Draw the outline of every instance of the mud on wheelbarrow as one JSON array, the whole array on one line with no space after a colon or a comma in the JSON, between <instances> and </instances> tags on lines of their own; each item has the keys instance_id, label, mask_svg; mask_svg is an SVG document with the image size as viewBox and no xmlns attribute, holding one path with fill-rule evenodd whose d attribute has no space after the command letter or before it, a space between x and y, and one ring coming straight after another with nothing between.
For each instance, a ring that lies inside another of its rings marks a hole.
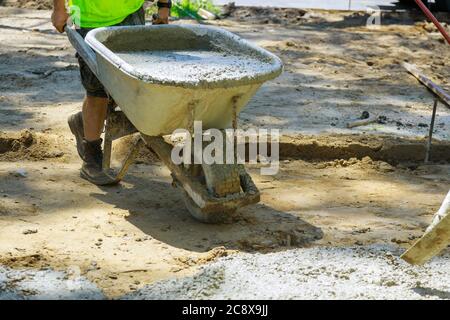
<instances>
[{"instance_id":1,"label":"mud on wheelbarrow","mask_svg":"<svg viewBox=\"0 0 450 320\"><path fill-rule=\"evenodd\" d=\"M187 208L194 218L207 223L216 223L228 220L237 209L247 205L259 203L260 193L242 164L175 164L171 157L173 145L165 140L164 136L170 135L177 129L185 129L192 133L194 121L201 121L204 131L213 128L222 130L232 127L236 129L238 115L264 82L276 78L282 71L282 63L276 56L222 29L206 26L164 25L160 26L139 26L98 28L90 32L84 41L72 28L65 27L70 41L108 91L112 101L106 121L104 145L104 169L109 171L113 140L138 133L122 166L117 174L117 181L122 180L142 145L151 148L171 171L174 186L180 188ZM193 53L203 54L211 52L216 56L205 67L209 72L183 78L176 77L175 70L168 70L164 73L158 72L151 63L141 59L138 64L125 58L131 54L156 53L160 55L184 56Z\"/></svg>"}]
</instances>

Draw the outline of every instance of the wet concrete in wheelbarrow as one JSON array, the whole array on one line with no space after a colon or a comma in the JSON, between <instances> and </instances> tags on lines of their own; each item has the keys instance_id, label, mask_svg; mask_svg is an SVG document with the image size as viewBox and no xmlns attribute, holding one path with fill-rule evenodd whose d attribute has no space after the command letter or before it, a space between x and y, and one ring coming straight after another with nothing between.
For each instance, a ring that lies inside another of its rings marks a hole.
<instances>
[{"instance_id":1,"label":"wet concrete in wheelbarrow","mask_svg":"<svg viewBox=\"0 0 450 320\"><path fill-rule=\"evenodd\" d=\"M294 249L286 251L267 254L245 254L220 259L214 263L201 267L198 273L190 277L158 282L126 295L124 299L232 299L244 300L251 299L359 299L393 300L398 299L450 299L450 284L446 270L450 266L449 255L441 257L424 267L410 266L398 258L399 250L392 246L378 246L361 247Z\"/></svg>"},{"instance_id":2,"label":"wet concrete in wheelbarrow","mask_svg":"<svg viewBox=\"0 0 450 320\"><path fill-rule=\"evenodd\" d=\"M231 82L245 78L253 79L256 75L273 72L273 66L267 62L250 55L238 54L234 54L226 51L221 48L213 50L189 50L187 47L179 50L127 51L121 52L117 52L116 55L132 66L135 70L141 74L147 75L153 79L163 79L167 82L186 82L198 84L201 83L225 81Z\"/></svg>"}]
</instances>

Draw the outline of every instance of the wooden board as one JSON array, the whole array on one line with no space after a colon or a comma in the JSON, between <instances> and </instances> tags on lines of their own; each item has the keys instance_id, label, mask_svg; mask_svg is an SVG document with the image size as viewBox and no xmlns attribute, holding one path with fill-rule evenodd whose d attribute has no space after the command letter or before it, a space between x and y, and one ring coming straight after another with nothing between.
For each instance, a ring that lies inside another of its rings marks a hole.
<instances>
[{"instance_id":1,"label":"wooden board","mask_svg":"<svg viewBox=\"0 0 450 320\"><path fill-rule=\"evenodd\" d=\"M435 94L444 105L450 108L450 95L445 92L441 87L432 81L427 77L423 74L420 71L415 65L407 63L403 63L403 67L411 74L417 79L433 93Z\"/></svg>"},{"instance_id":2,"label":"wooden board","mask_svg":"<svg viewBox=\"0 0 450 320\"><path fill-rule=\"evenodd\" d=\"M411 264L418 265L422 265L438 254L450 244L450 192L449 192L442 206L437 214L443 218L434 226L433 226L409 249L400 257Z\"/></svg>"}]
</instances>

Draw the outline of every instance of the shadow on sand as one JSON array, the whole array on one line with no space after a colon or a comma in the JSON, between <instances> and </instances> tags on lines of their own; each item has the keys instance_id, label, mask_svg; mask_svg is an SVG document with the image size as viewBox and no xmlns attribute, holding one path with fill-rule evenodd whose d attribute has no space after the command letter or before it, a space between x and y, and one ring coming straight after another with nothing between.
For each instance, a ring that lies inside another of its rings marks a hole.
<instances>
[{"instance_id":1,"label":"shadow on sand","mask_svg":"<svg viewBox=\"0 0 450 320\"><path fill-rule=\"evenodd\" d=\"M106 194L93 193L91 196L121 209L126 210L130 213L126 219L146 234L169 245L191 251L205 252L217 247L224 247L228 249L238 249L242 251L270 251L305 246L323 237L323 232L318 228L287 212L282 212L262 204L242 208L237 214L232 223L215 225L201 223L192 218L189 214L183 203L180 190L174 189L168 181L145 179L135 174L126 176L127 184L131 184L131 187L118 186L110 188L105 188Z\"/></svg>"}]
</instances>

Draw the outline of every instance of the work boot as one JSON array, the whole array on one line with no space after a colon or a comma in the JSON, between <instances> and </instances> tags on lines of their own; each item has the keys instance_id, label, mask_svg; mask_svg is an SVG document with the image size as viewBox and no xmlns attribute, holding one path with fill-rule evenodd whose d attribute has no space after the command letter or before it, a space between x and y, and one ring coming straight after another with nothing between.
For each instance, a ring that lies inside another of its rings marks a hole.
<instances>
[{"instance_id":1,"label":"work boot","mask_svg":"<svg viewBox=\"0 0 450 320\"><path fill-rule=\"evenodd\" d=\"M71 115L68 119L68 124L71 131L74 135L76 139L76 144L78 153L81 159L84 160L84 147L83 143L84 135L84 127L83 123L82 112L78 112L78 113Z\"/></svg>"},{"instance_id":2,"label":"work boot","mask_svg":"<svg viewBox=\"0 0 450 320\"><path fill-rule=\"evenodd\" d=\"M112 177L105 172L104 172L102 168L103 154L101 146L103 140L101 139L94 141L89 141L83 140L82 142L84 154L83 164L80 173L81 177L87 180L92 183L100 186L109 185L117 183L117 181Z\"/></svg>"}]
</instances>

